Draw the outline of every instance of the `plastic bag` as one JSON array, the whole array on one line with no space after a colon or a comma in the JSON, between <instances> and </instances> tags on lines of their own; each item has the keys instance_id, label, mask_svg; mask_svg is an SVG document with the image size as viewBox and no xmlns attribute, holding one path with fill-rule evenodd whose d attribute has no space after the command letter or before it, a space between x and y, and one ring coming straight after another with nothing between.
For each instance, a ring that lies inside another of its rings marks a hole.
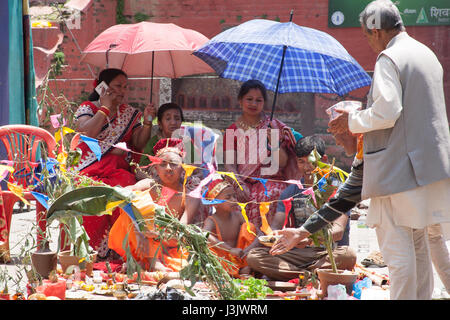
<instances>
[{"instance_id":1,"label":"plastic bag","mask_svg":"<svg viewBox=\"0 0 450 320\"><path fill-rule=\"evenodd\" d=\"M366 277L365 278L361 280L354 283L353 288L354 293L353 296L358 299L361 299L361 295L363 287L364 288L371 288L372 286L372 281L370 278Z\"/></svg>"},{"instance_id":2,"label":"plastic bag","mask_svg":"<svg viewBox=\"0 0 450 320\"><path fill-rule=\"evenodd\" d=\"M346 287L345 286L341 284L336 284L338 285L329 285L327 289L328 295L328 300L348 300L348 296L346 291Z\"/></svg>"}]
</instances>

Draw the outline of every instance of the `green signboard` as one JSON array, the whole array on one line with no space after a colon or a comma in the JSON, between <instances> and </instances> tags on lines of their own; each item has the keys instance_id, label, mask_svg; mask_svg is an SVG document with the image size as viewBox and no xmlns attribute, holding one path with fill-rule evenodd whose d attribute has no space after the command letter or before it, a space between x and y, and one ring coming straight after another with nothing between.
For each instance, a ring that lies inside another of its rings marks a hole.
<instances>
[{"instance_id":1,"label":"green signboard","mask_svg":"<svg viewBox=\"0 0 450 320\"><path fill-rule=\"evenodd\" d=\"M399 9L405 26L427 26L450 25L450 0L397 0L392 2L394 2ZM333 28L360 27L359 15L372 0L329 0L328 27Z\"/></svg>"}]
</instances>

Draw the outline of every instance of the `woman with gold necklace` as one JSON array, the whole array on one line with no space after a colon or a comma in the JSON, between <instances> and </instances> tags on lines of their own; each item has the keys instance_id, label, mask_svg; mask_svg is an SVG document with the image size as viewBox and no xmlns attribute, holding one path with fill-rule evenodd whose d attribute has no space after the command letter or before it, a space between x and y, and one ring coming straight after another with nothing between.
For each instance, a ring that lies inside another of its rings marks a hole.
<instances>
[{"instance_id":1,"label":"woman with gold necklace","mask_svg":"<svg viewBox=\"0 0 450 320\"><path fill-rule=\"evenodd\" d=\"M242 84L238 96L238 100L242 110L241 116L231 125L227 128L223 139L225 170L236 173L239 184L234 183L239 202L263 202L277 200L282 192L286 187L286 183L280 181L300 178L300 173L297 165L294 151L295 139L290 128L277 119L270 120L269 116L265 115L263 110L267 97L265 86L259 80L249 80ZM260 227L261 221L258 203L249 203L245 208L249 219L255 226ZM276 210L276 205L272 204L267 215ZM263 185L262 181L253 178L267 179Z\"/></svg>"}]
</instances>

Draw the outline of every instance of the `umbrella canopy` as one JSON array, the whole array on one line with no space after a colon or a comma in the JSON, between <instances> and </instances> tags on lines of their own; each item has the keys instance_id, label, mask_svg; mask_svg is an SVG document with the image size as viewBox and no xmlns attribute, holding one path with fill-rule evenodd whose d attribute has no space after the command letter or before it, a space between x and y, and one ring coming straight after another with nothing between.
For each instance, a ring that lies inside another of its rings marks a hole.
<instances>
[{"instance_id":1,"label":"umbrella canopy","mask_svg":"<svg viewBox=\"0 0 450 320\"><path fill-rule=\"evenodd\" d=\"M211 39L193 54L208 63L220 77L244 81L251 79L260 80L270 90L281 93L294 92L336 93L341 96L355 89L370 85L371 81L370 77L357 62L335 38L324 32L310 28L299 26L292 22L283 23L261 19L255 19L224 31ZM278 86L278 76L282 60L283 64ZM284 62L282 58L284 46L285 50Z\"/></svg>"},{"instance_id":2,"label":"umbrella canopy","mask_svg":"<svg viewBox=\"0 0 450 320\"><path fill-rule=\"evenodd\" d=\"M101 33L84 49L81 61L102 68L120 68L130 76L155 76L173 78L195 74L210 73L214 72L206 63L194 56L192 52L207 42L208 38L196 31L183 28L171 23L140 22L135 24L123 24L112 26ZM155 63L153 67L152 59Z\"/></svg>"}]
</instances>

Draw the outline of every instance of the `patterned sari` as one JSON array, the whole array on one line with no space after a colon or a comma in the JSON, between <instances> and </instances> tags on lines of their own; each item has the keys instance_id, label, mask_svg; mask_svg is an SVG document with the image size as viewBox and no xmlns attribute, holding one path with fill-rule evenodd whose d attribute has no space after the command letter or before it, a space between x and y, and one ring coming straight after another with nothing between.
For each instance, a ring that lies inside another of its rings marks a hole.
<instances>
[{"instance_id":1,"label":"patterned sari","mask_svg":"<svg viewBox=\"0 0 450 320\"><path fill-rule=\"evenodd\" d=\"M283 168L278 168L274 174L268 175L263 175L263 169L270 167L270 164L264 164L260 161L271 154L263 147L259 140L261 135L259 130L269 128L270 118L266 117L254 130L249 131L245 131L245 135L240 135L235 132L243 129L239 127L237 121L228 127L223 142L225 156L228 151L234 150L234 163L237 164L237 172L244 181L243 189L251 201L262 202L278 200L283 190L286 188L287 184L283 182L273 181L266 181L267 194L263 184L259 181L248 177L276 180L282 181L292 179L300 179L300 173L297 164L294 150L295 144L295 139L290 128L280 121L276 119L272 119L271 130L279 129L280 147L284 148L288 154L288 164ZM250 222L259 228L261 225L261 218L259 210L259 204L255 203L249 203L245 208ZM277 203L271 203L268 215L275 213ZM234 142L227 147L227 140L234 137ZM240 156L245 156L245 159L239 159ZM257 150L253 146L258 146Z\"/></svg>"},{"instance_id":2,"label":"patterned sari","mask_svg":"<svg viewBox=\"0 0 450 320\"><path fill-rule=\"evenodd\" d=\"M95 180L103 182L111 186L115 186L119 185L123 187L135 184L136 180L135 175L130 165L131 155L115 155L110 152L115 144L122 142L127 143L127 147L132 150L134 149L130 144L132 137L133 130L140 126L141 112L127 105L121 104L116 116L108 121L96 138L98 140L102 155L99 162L96 156L91 150L86 143L82 142L77 146L82 150L82 156L79 164L75 169L79 170L81 174L88 176ZM90 238L90 244L94 250L98 251L100 258L108 254L107 242L109 230L119 215L117 208L112 215L94 216L87 216L83 218L83 224ZM82 116L88 116L92 117L99 111L98 102L93 102L87 101L82 104L75 113L77 119Z\"/></svg>"}]
</instances>

